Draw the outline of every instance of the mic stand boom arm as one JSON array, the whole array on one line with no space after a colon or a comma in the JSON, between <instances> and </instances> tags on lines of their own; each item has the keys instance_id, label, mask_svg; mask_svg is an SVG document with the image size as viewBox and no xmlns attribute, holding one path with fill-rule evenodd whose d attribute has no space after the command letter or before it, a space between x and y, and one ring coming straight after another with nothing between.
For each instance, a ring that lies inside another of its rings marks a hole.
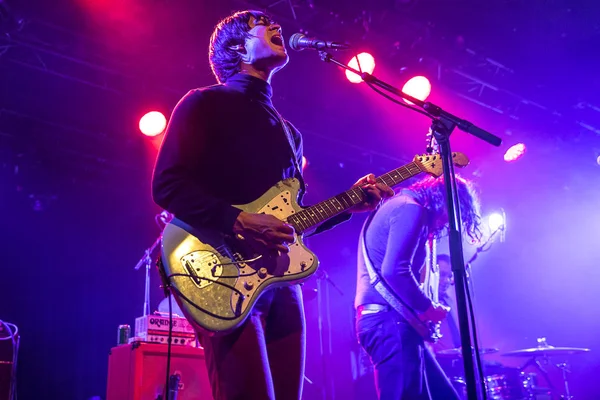
<instances>
[{"instance_id":1,"label":"mic stand boom arm","mask_svg":"<svg viewBox=\"0 0 600 400\"><path fill-rule=\"evenodd\" d=\"M366 82L371 85L375 85L395 95L405 99L426 111L427 115L433 119L431 130L436 140L439 145L442 159L449 223L449 246L452 269L454 273L456 296L460 330L462 352L467 388L467 396L469 400L474 400L478 398L478 394L473 357L473 350L475 350L479 362L479 348L472 349L470 322L474 325L476 321L469 321L466 295L468 291L461 236L460 210L457 193L449 138L454 128L458 128L481 139L494 146L499 146L502 142L500 138L476 126L470 122L453 115L445 111L440 107L432 103L419 100L378 79L372 75L355 69L338 61L330 54L324 51L319 51L319 55L323 61L332 63L358 75ZM480 385L481 393L486 394L484 383L480 378ZM421 112L414 107L408 107L416 111Z\"/></svg>"},{"instance_id":2,"label":"mic stand boom arm","mask_svg":"<svg viewBox=\"0 0 600 400\"><path fill-rule=\"evenodd\" d=\"M431 116L441 120L446 120L462 131L473 135L481 139L494 146L500 146L502 139L478 127L466 120L457 117L447 112L440 107L430 102L424 102L409 95L368 73L362 72L338 61L331 54L324 51L319 51L319 55L323 61L330 62L338 66L354 73L361 77L366 82L375 85L391 93L407 100L426 111Z\"/></svg>"},{"instance_id":3,"label":"mic stand boom arm","mask_svg":"<svg viewBox=\"0 0 600 400\"><path fill-rule=\"evenodd\" d=\"M154 251L161 241L162 236L161 234L149 248L145 250L144 255L138 262L134 268L136 270L140 269L143 264L146 268L145 275L145 289L143 311L143 316L146 316L150 314L150 269L152 262L151 256Z\"/></svg>"}]
</instances>

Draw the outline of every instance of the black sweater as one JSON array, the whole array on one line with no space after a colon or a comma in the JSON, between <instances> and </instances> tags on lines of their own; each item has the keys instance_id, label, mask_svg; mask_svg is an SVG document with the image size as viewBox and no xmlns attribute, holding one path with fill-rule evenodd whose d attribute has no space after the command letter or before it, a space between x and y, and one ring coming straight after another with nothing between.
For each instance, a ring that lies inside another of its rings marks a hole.
<instances>
[{"instance_id":1,"label":"black sweater","mask_svg":"<svg viewBox=\"0 0 600 400\"><path fill-rule=\"evenodd\" d=\"M233 204L245 204L255 200L280 180L294 176L302 180L294 165L294 156L300 166L302 158L302 139L300 133L286 121L294 147L293 152L278 116L271 102L272 88L266 81L244 74L238 74L228 79L227 83L191 90L181 99L173 111L155 166L152 183L152 196L157 204L191 226L216 229L226 233L231 233L234 222L240 212ZM332 226L341 219L337 219L321 226L320 232Z\"/></svg>"}]
</instances>

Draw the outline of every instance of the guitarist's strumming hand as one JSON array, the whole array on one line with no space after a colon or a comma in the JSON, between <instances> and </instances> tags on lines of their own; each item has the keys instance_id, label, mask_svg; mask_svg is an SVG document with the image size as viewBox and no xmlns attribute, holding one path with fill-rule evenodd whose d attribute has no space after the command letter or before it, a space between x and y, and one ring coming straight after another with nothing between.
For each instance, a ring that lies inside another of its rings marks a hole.
<instances>
[{"instance_id":1,"label":"guitarist's strumming hand","mask_svg":"<svg viewBox=\"0 0 600 400\"><path fill-rule=\"evenodd\" d=\"M394 196L395 192L387 185L381 182L377 182L374 174L368 174L357 181L351 188L360 187L361 186L368 198L364 202L357 205L348 211L352 212L361 212L374 210L380 203L384 199Z\"/></svg>"},{"instance_id":2,"label":"guitarist's strumming hand","mask_svg":"<svg viewBox=\"0 0 600 400\"><path fill-rule=\"evenodd\" d=\"M432 322L436 323L441 321L446 318L447 314L450 312L451 308L442 304L434 302L426 311L419 315L419 319L425 322Z\"/></svg>"},{"instance_id":3,"label":"guitarist's strumming hand","mask_svg":"<svg viewBox=\"0 0 600 400\"><path fill-rule=\"evenodd\" d=\"M248 213L242 211L238 216L234 224L233 231L236 235L240 236L256 251L262 254L270 250L275 250L281 253L289 253L289 245L295 242L294 232L294 228L288 224L271 215L265 214Z\"/></svg>"}]
</instances>

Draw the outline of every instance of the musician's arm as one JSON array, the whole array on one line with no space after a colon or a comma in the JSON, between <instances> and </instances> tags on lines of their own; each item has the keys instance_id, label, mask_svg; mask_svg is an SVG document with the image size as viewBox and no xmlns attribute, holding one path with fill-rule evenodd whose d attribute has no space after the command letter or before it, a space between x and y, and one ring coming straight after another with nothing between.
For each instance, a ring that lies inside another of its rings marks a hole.
<instances>
[{"instance_id":1,"label":"musician's arm","mask_svg":"<svg viewBox=\"0 0 600 400\"><path fill-rule=\"evenodd\" d=\"M231 232L232 228L240 210L210 195L197 184L193 177L194 171L197 167L197 162L203 158L203 152L210 151L207 146L207 138L211 131L206 117L211 115L209 95L198 90L192 90L178 103L173 112L162 143L154 169L152 181L152 193L153 199L159 206L172 213L178 218L192 226L213 228L225 232Z\"/></svg>"},{"instance_id":2,"label":"musician's arm","mask_svg":"<svg viewBox=\"0 0 600 400\"><path fill-rule=\"evenodd\" d=\"M382 264L381 271L382 277L389 286L400 299L412 309L421 313L426 311L432 304L430 300L422 291L412 271L411 263L421 237L425 229L427 216L425 210L418 204L405 204L395 208L389 222L390 226L385 255Z\"/></svg>"}]
</instances>

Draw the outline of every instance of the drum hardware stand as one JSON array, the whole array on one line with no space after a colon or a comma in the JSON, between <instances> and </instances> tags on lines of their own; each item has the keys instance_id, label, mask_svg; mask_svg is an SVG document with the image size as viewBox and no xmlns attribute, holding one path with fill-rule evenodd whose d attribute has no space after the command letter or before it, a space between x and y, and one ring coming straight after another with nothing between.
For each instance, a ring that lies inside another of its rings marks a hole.
<instances>
[{"instance_id":1,"label":"drum hardware stand","mask_svg":"<svg viewBox=\"0 0 600 400\"><path fill-rule=\"evenodd\" d=\"M563 377L563 380L565 388L565 395L561 396L561 400L569 400L573 399L573 397L570 393L567 376L567 374L571 372L569 369L569 366L567 362L562 362L564 363L555 364L557 368L561 369Z\"/></svg>"},{"instance_id":2,"label":"drum hardware stand","mask_svg":"<svg viewBox=\"0 0 600 400\"><path fill-rule=\"evenodd\" d=\"M476 339L472 341L476 324L471 320L467 301L468 287L468 282L465 277L465 267L461 233L460 212L449 138L453 130L457 127L467 133L474 135L492 145L499 146L502 142L500 138L476 126L471 123L445 111L440 107L430 102L425 102L407 94L368 73L364 73L337 60L330 54L324 51L319 51L320 58L324 61L332 63L361 77L364 82L387 98L401 105L406 106L405 104L380 91L375 86L403 99L410 101L414 106L408 106L411 110L423 114L432 119L431 131L440 148L446 192L447 207L449 223L448 234L451 263L455 278L456 297L461 339L461 344L467 389L468 400L478 399L480 394L486 398L486 389L483 381L480 377L478 386L477 382L473 354L473 350L479 362L479 356Z\"/></svg>"},{"instance_id":3,"label":"drum hardware stand","mask_svg":"<svg viewBox=\"0 0 600 400\"><path fill-rule=\"evenodd\" d=\"M538 357L534 356L519 369L522 371L530 365L534 365L541 372L549 387L552 393L556 394L557 391L549 377L547 371L543 367ZM571 400L575 397L570 394L570 392L567 375L571 372L569 369L569 364L565 361L554 365L562 371L562 376L565 390L565 394L560 396L560 400ZM537 338L538 348L551 348L552 346L548 345L546 337L540 337L542 338ZM552 364L550 361L550 356L544 354L543 358L546 365Z\"/></svg>"},{"instance_id":4,"label":"drum hardware stand","mask_svg":"<svg viewBox=\"0 0 600 400\"><path fill-rule=\"evenodd\" d=\"M542 365L538 357L534 356L521 367L520 368L521 372L529 366L534 365L537 370L539 370L546 381L551 392L555 394L557 393L557 391L549 377L547 372ZM570 394L570 392L567 375L571 372L569 369L569 364L566 362L555 364L555 366L562 371L562 376L565 390L565 394L560 396L560 400L571 400L575 397ZM548 356L544 356L545 364L551 364Z\"/></svg>"},{"instance_id":5,"label":"drum hardware stand","mask_svg":"<svg viewBox=\"0 0 600 400\"><path fill-rule=\"evenodd\" d=\"M557 391L549 377L547 370L543 367L541 362L540 362L539 358L534 356L527 361L524 365L519 368L520 372L523 372L526 368L530 366L534 366L538 371L540 371L545 380L546 381L551 392L555 394ZM545 358L546 364L548 364L548 360L546 356Z\"/></svg>"}]
</instances>

